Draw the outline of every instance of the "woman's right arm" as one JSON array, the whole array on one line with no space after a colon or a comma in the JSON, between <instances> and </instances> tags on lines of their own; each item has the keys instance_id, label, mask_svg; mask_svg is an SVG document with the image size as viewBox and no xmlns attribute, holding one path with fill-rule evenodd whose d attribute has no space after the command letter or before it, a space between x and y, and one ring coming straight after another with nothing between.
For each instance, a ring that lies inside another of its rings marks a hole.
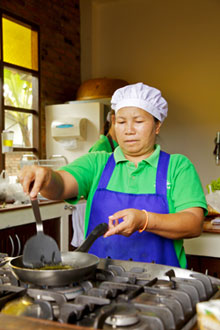
<instances>
[{"instance_id":1,"label":"woman's right arm","mask_svg":"<svg viewBox=\"0 0 220 330\"><path fill-rule=\"evenodd\" d=\"M69 173L65 171L53 171L52 169L35 165L30 166L25 166L22 170L19 175L19 179L23 187L23 189L26 194L30 194L30 198L35 198L39 192L45 197L52 200L61 200L76 197L78 193L78 186L77 182L73 176Z\"/></svg>"}]
</instances>

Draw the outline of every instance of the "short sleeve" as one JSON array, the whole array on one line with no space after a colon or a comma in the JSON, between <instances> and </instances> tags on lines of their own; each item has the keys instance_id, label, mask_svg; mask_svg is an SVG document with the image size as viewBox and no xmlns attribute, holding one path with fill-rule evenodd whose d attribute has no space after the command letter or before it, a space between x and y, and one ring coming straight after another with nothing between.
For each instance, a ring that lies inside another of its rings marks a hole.
<instances>
[{"instance_id":1,"label":"short sleeve","mask_svg":"<svg viewBox=\"0 0 220 330\"><path fill-rule=\"evenodd\" d=\"M207 212L207 205L204 193L200 179L196 170L194 166L190 160L185 156L175 154L177 155L171 155L171 163L170 174L171 172L170 180L171 196L175 212L183 210L187 208L196 207L202 207L205 211L205 215Z\"/></svg>"}]
</instances>

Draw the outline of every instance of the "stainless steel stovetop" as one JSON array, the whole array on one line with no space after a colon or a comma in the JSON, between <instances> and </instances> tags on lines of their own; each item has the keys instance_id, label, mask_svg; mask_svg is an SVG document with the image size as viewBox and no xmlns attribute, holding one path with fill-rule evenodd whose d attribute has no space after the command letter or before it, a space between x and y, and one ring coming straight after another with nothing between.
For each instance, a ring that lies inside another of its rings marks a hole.
<instances>
[{"instance_id":1,"label":"stainless steel stovetop","mask_svg":"<svg viewBox=\"0 0 220 330\"><path fill-rule=\"evenodd\" d=\"M219 290L220 280L203 274L178 268L160 265L145 263L107 259L101 259L97 270L88 278L67 287L37 287L18 282L7 265L0 268L0 308L2 309L8 301L12 301L21 297L29 297L32 302L25 310L22 315L45 319L54 321L99 329L117 329L168 330L190 329L196 324L196 303L219 297Z\"/></svg>"}]
</instances>

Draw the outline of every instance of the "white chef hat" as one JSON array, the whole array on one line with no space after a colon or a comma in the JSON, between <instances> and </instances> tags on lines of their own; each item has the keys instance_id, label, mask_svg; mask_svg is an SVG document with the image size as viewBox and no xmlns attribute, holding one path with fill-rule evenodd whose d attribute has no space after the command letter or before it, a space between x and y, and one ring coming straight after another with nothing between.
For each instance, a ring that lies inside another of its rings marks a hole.
<instances>
[{"instance_id":1,"label":"white chef hat","mask_svg":"<svg viewBox=\"0 0 220 330\"><path fill-rule=\"evenodd\" d=\"M132 106L140 108L146 111L152 115L160 121L163 122L167 116L168 110L168 105L166 101L162 96L160 91L157 89L149 86L142 83L138 83L134 84L128 85L127 86L117 89L114 93L111 100L111 106L113 110L117 113L118 110L123 107Z\"/></svg>"}]
</instances>

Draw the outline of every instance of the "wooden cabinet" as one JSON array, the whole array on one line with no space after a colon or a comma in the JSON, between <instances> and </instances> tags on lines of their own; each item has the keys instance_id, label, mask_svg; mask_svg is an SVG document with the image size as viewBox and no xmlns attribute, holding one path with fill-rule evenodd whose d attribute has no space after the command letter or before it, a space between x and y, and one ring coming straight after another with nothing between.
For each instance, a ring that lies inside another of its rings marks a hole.
<instances>
[{"instance_id":1,"label":"wooden cabinet","mask_svg":"<svg viewBox=\"0 0 220 330\"><path fill-rule=\"evenodd\" d=\"M12 227L0 230L0 252L5 253L12 257L17 256L22 254L23 249L24 245L28 238L36 234L36 223L29 223L31 224L26 224ZM53 237L56 241L60 248L60 218L56 218L52 219L43 221L43 225L45 234Z\"/></svg>"},{"instance_id":2,"label":"wooden cabinet","mask_svg":"<svg viewBox=\"0 0 220 330\"><path fill-rule=\"evenodd\" d=\"M198 272L207 274L214 277L220 278L220 258L203 256L193 255L187 255L187 261L188 265L187 268L189 269L193 269L193 270Z\"/></svg>"}]
</instances>

